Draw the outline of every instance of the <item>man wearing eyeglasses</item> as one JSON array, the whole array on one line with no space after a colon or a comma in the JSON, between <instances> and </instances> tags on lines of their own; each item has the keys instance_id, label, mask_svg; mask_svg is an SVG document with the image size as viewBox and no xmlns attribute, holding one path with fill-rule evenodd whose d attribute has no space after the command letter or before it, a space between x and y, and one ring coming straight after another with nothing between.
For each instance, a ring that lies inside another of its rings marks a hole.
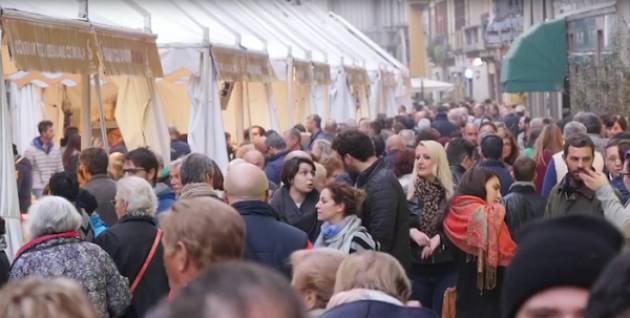
<instances>
[{"instance_id":1,"label":"man wearing eyeglasses","mask_svg":"<svg viewBox=\"0 0 630 318\"><path fill-rule=\"evenodd\" d=\"M175 202L176 198L175 194L169 186L164 183L157 181L159 170L160 169L157 157L154 153L147 148L138 148L126 153L123 162L123 172L124 176L135 176L140 177L148 181L154 188L155 193L158 199L158 206L157 213L167 210Z\"/></svg>"}]
</instances>

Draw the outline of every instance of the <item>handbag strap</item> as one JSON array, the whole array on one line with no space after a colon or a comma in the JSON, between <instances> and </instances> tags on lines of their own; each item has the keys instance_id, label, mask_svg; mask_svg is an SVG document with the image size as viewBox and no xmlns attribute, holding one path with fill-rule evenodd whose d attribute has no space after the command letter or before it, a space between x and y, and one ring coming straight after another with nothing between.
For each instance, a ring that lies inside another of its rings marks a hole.
<instances>
[{"instance_id":1,"label":"handbag strap","mask_svg":"<svg viewBox=\"0 0 630 318\"><path fill-rule=\"evenodd\" d=\"M158 228L156 234L153 244L150 251L143 264L139 272L136 276L129 290L129 291L132 296L135 291L146 271L154 256L161 239L162 234L162 230Z\"/></svg>"}]
</instances>

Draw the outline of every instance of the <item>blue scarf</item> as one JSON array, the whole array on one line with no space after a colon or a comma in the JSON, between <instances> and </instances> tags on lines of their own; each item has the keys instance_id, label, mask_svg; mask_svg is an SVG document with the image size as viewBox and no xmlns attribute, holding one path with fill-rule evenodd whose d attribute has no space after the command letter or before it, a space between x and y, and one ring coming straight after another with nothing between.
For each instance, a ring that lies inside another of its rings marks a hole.
<instances>
[{"instance_id":1,"label":"blue scarf","mask_svg":"<svg viewBox=\"0 0 630 318\"><path fill-rule=\"evenodd\" d=\"M321 233L324 239L329 239L337 235L343 228L346 224L345 220L343 221L334 225L327 222L323 224L322 225L321 229Z\"/></svg>"}]
</instances>

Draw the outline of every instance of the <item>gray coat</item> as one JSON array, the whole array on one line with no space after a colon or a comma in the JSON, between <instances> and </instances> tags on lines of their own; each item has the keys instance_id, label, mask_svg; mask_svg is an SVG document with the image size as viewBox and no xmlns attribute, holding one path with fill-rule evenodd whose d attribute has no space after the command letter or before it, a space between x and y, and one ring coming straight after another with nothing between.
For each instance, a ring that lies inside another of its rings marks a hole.
<instances>
[{"instance_id":1,"label":"gray coat","mask_svg":"<svg viewBox=\"0 0 630 318\"><path fill-rule=\"evenodd\" d=\"M116 192L116 182L107 175L105 174L99 174L92 176L91 180L83 187L87 191L94 196L97 202L97 208L96 210L104 223L110 226L116 223L118 219L115 210L113 202Z\"/></svg>"}]
</instances>

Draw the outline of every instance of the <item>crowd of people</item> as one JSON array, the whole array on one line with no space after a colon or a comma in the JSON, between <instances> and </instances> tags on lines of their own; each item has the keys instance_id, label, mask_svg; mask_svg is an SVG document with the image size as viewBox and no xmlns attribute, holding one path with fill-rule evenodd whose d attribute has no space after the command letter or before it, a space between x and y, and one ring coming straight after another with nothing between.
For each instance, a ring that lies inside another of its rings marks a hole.
<instances>
[{"instance_id":1,"label":"crowd of people","mask_svg":"<svg viewBox=\"0 0 630 318\"><path fill-rule=\"evenodd\" d=\"M26 241L10 264L5 253L0 254L0 317L362 317L520 317L625 317L630 314L630 258L621 252L630 240L630 148L630 137L625 116L581 112L560 121L530 117L523 106L504 106L490 101L399 108L399 115L341 123L313 114L283 133L258 126L249 127L238 145L225 133L230 163L224 172L210 156L192 152L184 136L171 126L171 158L162 158L147 148L127 149L119 129L108 130L109 154L100 146L82 147L78 129L66 128L60 147L54 143L55 129L49 120L38 123L39 134L21 156L14 145L18 193ZM6 247L0 234L0 249Z\"/></svg>"}]
</instances>

